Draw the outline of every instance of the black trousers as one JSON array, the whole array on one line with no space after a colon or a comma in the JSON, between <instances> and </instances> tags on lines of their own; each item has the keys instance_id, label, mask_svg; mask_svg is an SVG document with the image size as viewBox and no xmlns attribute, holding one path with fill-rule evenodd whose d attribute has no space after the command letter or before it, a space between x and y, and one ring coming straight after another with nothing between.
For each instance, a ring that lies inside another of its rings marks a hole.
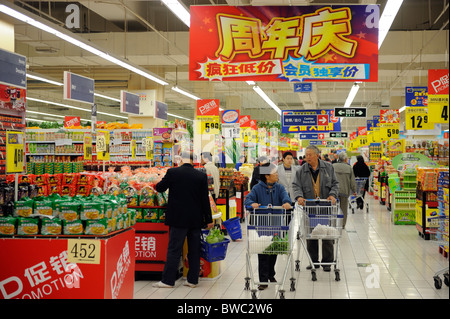
<instances>
[{"instance_id":1,"label":"black trousers","mask_svg":"<svg viewBox=\"0 0 450 319\"><path fill-rule=\"evenodd\" d=\"M334 260L334 240L322 240L322 258L321 262L324 263L333 262ZM319 259L319 248L318 244L319 240L307 240L307 249L309 254L311 258L314 263L318 263Z\"/></svg>"},{"instance_id":2,"label":"black trousers","mask_svg":"<svg viewBox=\"0 0 450 319\"><path fill-rule=\"evenodd\" d=\"M200 245L201 228L187 228L171 227L169 228L169 240L166 261L162 276L162 282L169 285L174 285L177 278L180 260L185 239L187 238L188 250L187 256L189 265L189 270L187 274L187 281L192 284L197 284L200 270L200 251L201 243Z\"/></svg>"},{"instance_id":3,"label":"black trousers","mask_svg":"<svg viewBox=\"0 0 450 319\"><path fill-rule=\"evenodd\" d=\"M258 265L259 281L262 282L268 282L270 278L274 278L275 274L275 266L277 258L277 255L259 254L258 255Z\"/></svg>"}]
</instances>

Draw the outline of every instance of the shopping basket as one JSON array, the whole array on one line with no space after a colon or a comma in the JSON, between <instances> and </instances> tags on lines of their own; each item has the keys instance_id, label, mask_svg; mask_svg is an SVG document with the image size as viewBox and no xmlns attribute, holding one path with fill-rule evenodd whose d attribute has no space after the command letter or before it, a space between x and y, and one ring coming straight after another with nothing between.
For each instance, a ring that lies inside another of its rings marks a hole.
<instances>
[{"instance_id":1,"label":"shopping basket","mask_svg":"<svg viewBox=\"0 0 450 319\"><path fill-rule=\"evenodd\" d=\"M209 262L214 262L218 261L223 260L225 259L228 245L230 241L228 238L224 238L224 240L220 242L211 244L207 242L206 242L205 238L208 231L202 233L200 257Z\"/></svg>"},{"instance_id":2,"label":"shopping basket","mask_svg":"<svg viewBox=\"0 0 450 319\"><path fill-rule=\"evenodd\" d=\"M436 242L439 247L439 249L447 252L447 257L448 259L449 243L449 215L439 215L432 217L428 218L428 222L439 226L436 228L430 228L426 231L431 235L430 238ZM439 277L443 274L445 286L449 286L449 267L447 262L447 266L440 270L435 273L433 277L434 283L436 289L441 289L442 285L442 279Z\"/></svg>"},{"instance_id":3,"label":"shopping basket","mask_svg":"<svg viewBox=\"0 0 450 319\"><path fill-rule=\"evenodd\" d=\"M223 222L223 225L227 231L232 241L233 240L234 241L242 238L242 234L240 222L240 217L236 217L227 220Z\"/></svg>"},{"instance_id":4,"label":"shopping basket","mask_svg":"<svg viewBox=\"0 0 450 319\"><path fill-rule=\"evenodd\" d=\"M329 200L307 200L304 206L296 206L297 214L301 214L301 216L299 224L301 228L298 232L298 237L302 245L298 245L298 251L296 263L296 270L300 271L300 250L302 246L305 251L310 264L312 280L316 281L317 277L315 268L321 266L334 266L335 276L336 281L340 281L340 271L338 265L339 242L342 235L343 215L339 208L338 202L333 205ZM314 262L309 253L307 247L307 240L329 240L334 242L333 252L334 260L331 262Z\"/></svg>"},{"instance_id":5,"label":"shopping basket","mask_svg":"<svg viewBox=\"0 0 450 319\"><path fill-rule=\"evenodd\" d=\"M369 213L369 209L368 202L365 201L364 196L366 188L366 186L368 182L368 178L366 177L364 178L355 178L356 190L356 196L351 195L350 197L349 204L349 208L351 208L354 215L355 211L355 207L358 199L362 200L364 206L366 210L366 213Z\"/></svg>"},{"instance_id":6,"label":"shopping basket","mask_svg":"<svg viewBox=\"0 0 450 319\"><path fill-rule=\"evenodd\" d=\"M251 290L252 299L257 298L255 286L260 284L267 285L274 285L278 286L277 292L281 300L285 298L285 290L283 289L287 276L288 268L291 267L290 291L295 291L295 280L292 254L294 233L291 228L293 219L292 211L288 211L280 207L274 207L268 206L255 209L247 210L245 221L246 219L247 241L245 290ZM287 261L281 282L259 282L254 279L254 274L250 256L257 254L274 255L281 255L286 256Z\"/></svg>"}]
</instances>

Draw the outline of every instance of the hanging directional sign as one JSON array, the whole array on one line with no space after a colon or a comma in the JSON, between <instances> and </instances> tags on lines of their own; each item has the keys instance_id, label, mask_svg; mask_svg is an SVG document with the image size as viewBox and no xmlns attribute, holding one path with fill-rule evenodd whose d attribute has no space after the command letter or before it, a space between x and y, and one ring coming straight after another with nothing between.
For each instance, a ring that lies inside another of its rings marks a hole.
<instances>
[{"instance_id":1,"label":"hanging directional sign","mask_svg":"<svg viewBox=\"0 0 450 319\"><path fill-rule=\"evenodd\" d=\"M330 138L346 138L348 137L348 133L346 132L330 132L329 135L330 133Z\"/></svg>"},{"instance_id":2,"label":"hanging directional sign","mask_svg":"<svg viewBox=\"0 0 450 319\"><path fill-rule=\"evenodd\" d=\"M367 112L366 108L335 108L335 116L338 117L358 117L365 118L367 113Z\"/></svg>"},{"instance_id":3,"label":"hanging directional sign","mask_svg":"<svg viewBox=\"0 0 450 319\"><path fill-rule=\"evenodd\" d=\"M315 140L319 139L320 140L325 138L325 133L300 133L299 136L299 138L303 140L306 139Z\"/></svg>"}]
</instances>

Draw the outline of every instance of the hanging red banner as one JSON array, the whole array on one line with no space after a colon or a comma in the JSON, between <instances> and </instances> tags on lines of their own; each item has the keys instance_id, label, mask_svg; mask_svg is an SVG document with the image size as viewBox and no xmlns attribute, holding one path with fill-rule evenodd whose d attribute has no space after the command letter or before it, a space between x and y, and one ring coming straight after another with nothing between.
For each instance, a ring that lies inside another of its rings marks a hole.
<instances>
[{"instance_id":1,"label":"hanging red banner","mask_svg":"<svg viewBox=\"0 0 450 319\"><path fill-rule=\"evenodd\" d=\"M378 31L379 5L330 5L328 6L191 6L189 80L246 81L361 81L376 82L378 78Z\"/></svg>"}]
</instances>

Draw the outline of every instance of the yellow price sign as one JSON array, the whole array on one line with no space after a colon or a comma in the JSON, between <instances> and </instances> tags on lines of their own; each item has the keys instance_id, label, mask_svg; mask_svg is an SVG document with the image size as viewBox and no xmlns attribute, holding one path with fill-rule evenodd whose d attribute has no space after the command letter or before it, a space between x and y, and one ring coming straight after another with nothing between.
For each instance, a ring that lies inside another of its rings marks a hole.
<instances>
[{"instance_id":1,"label":"yellow price sign","mask_svg":"<svg viewBox=\"0 0 450 319\"><path fill-rule=\"evenodd\" d=\"M92 160L92 137L89 132L84 135L83 145L84 153L84 159L87 160Z\"/></svg>"},{"instance_id":2,"label":"yellow price sign","mask_svg":"<svg viewBox=\"0 0 450 319\"><path fill-rule=\"evenodd\" d=\"M428 114L430 122L435 123L449 123L449 95L428 95Z\"/></svg>"},{"instance_id":3,"label":"yellow price sign","mask_svg":"<svg viewBox=\"0 0 450 319\"><path fill-rule=\"evenodd\" d=\"M198 116L201 122L201 133L204 134L220 134L220 117L218 116Z\"/></svg>"},{"instance_id":4,"label":"yellow price sign","mask_svg":"<svg viewBox=\"0 0 450 319\"><path fill-rule=\"evenodd\" d=\"M68 239L67 250L67 261L71 263L92 264L100 264L101 254L101 241L94 239Z\"/></svg>"},{"instance_id":5,"label":"yellow price sign","mask_svg":"<svg viewBox=\"0 0 450 319\"><path fill-rule=\"evenodd\" d=\"M23 172L24 168L24 133L22 132L11 131L7 131L6 142L6 173L19 173Z\"/></svg>"},{"instance_id":6,"label":"yellow price sign","mask_svg":"<svg viewBox=\"0 0 450 319\"><path fill-rule=\"evenodd\" d=\"M131 157L134 159L136 158L136 154L137 150L136 140L134 139L132 139L130 144L131 150L131 155L132 153Z\"/></svg>"},{"instance_id":7,"label":"yellow price sign","mask_svg":"<svg viewBox=\"0 0 450 319\"><path fill-rule=\"evenodd\" d=\"M109 131L101 130L100 129L97 133L97 158L98 160L109 161L110 157L109 148Z\"/></svg>"},{"instance_id":8,"label":"yellow price sign","mask_svg":"<svg viewBox=\"0 0 450 319\"><path fill-rule=\"evenodd\" d=\"M383 140L394 139L398 139L400 130L399 127L399 123L383 123L380 128L380 131L381 137Z\"/></svg>"},{"instance_id":9,"label":"yellow price sign","mask_svg":"<svg viewBox=\"0 0 450 319\"><path fill-rule=\"evenodd\" d=\"M373 130L373 142L376 143L381 142L381 136L380 127L374 127Z\"/></svg>"},{"instance_id":10,"label":"yellow price sign","mask_svg":"<svg viewBox=\"0 0 450 319\"><path fill-rule=\"evenodd\" d=\"M145 148L146 158L147 159L152 159L153 157L153 142L152 137L146 137L148 138L144 138L142 142Z\"/></svg>"},{"instance_id":11,"label":"yellow price sign","mask_svg":"<svg viewBox=\"0 0 450 319\"><path fill-rule=\"evenodd\" d=\"M434 129L434 124L430 121L426 107L407 107L405 111L405 130L430 130Z\"/></svg>"}]
</instances>

